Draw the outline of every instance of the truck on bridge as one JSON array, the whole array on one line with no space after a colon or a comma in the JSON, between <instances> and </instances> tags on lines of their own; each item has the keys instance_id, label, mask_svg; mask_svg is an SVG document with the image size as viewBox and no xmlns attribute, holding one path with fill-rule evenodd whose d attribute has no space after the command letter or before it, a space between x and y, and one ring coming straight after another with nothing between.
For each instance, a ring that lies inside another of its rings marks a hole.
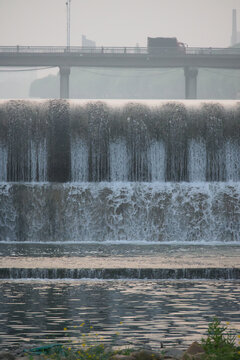
<instances>
[{"instance_id":1,"label":"truck on bridge","mask_svg":"<svg viewBox=\"0 0 240 360\"><path fill-rule=\"evenodd\" d=\"M147 43L148 53L150 54L157 55L164 54L168 55L181 54L185 54L186 52L186 47L184 43L180 42L178 42L177 38L173 37L173 38L158 37L154 38L148 37L147 39Z\"/></svg>"}]
</instances>

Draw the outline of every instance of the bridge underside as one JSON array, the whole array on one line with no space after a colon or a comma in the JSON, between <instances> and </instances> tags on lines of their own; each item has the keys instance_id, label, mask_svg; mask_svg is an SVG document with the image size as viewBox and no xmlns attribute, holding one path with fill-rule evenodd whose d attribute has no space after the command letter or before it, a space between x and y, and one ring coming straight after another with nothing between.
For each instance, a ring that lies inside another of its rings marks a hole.
<instances>
[{"instance_id":1,"label":"bridge underside","mask_svg":"<svg viewBox=\"0 0 240 360\"><path fill-rule=\"evenodd\" d=\"M60 98L69 98L69 77L71 67L90 67L113 68L180 68L184 69L185 81L185 96L188 100L197 98L197 82L198 68L211 68L234 69L240 69L240 52L231 54L222 52L227 49L217 50L213 53L211 49L206 49L202 52L195 53L167 54L154 55L146 53L147 49L143 49L145 53L114 53L114 51L110 53L102 52L78 52L61 50L61 52L45 52L45 50L40 52L31 52L31 48L27 48L22 51L0 51L0 66L30 67L53 66L59 67L60 71Z\"/></svg>"},{"instance_id":2,"label":"bridge underside","mask_svg":"<svg viewBox=\"0 0 240 360\"><path fill-rule=\"evenodd\" d=\"M185 98L188 99L197 99L197 82L198 68L186 67L184 68L185 82ZM61 66L59 74L60 74L60 98L63 98L68 99L69 97L69 83L70 71L70 67L65 66Z\"/></svg>"}]
</instances>

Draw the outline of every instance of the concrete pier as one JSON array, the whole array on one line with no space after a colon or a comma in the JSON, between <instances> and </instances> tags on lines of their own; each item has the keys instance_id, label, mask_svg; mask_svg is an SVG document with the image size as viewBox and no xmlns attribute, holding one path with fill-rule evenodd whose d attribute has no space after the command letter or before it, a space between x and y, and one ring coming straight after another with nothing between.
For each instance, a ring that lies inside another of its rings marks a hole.
<instances>
[{"instance_id":1,"label":"concrete pier","mask_svg":"<svg viewBox=\"0 0 240 360\"><path fill-rule=\"evenodd\" d=\"M188 99L197 99L197 81L198 69L196 68L186 67L184 68L185 82L185 98Z\"/></svg>"},{"instance_id":2,"label":"concrete pier","mask_svg":"<svg viewBox=\"0 0 240 360\"><path fill-rule=\"evenodd\" d=\"M63 99L68 99L69 97L69 81L70 71L70 67L66 66L61 66L59 67L60 71L60 98Z\"/></svg>"}]
</instances>

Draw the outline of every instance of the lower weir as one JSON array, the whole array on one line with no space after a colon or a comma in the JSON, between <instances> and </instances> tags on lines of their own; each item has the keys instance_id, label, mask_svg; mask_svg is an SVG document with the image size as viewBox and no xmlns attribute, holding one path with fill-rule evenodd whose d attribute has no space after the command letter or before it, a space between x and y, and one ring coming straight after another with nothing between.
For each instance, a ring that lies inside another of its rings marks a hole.
<instances>
[{"instance_id":1,"label":"lower weir","mask_svg":"<svg viewBox=\"0 0 240 360\"><path fill-rule=\"evenodd\" d=\"M119 280L129 279L134 280L177 280L182 279L187 280L197 280L201 279L208 280L235 280L240 278L240 269L228 268L223 269L219 268L196 268L174 269L155 269L143 268L139 269L133 268L118 268L110 269L112 268L98 269L68 269L58 268L54 269L48 268L0 268L0 279L8 280L19 279L23 280L26 279L52 279L56 280L97 279L102 279L106 280L110 279Z\"/></svg>"}]
</instances>

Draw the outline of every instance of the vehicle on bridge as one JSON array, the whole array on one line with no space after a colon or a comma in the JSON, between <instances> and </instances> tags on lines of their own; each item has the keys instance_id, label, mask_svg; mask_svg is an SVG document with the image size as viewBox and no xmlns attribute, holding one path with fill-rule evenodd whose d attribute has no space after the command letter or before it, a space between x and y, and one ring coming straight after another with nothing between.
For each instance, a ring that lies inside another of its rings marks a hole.
<instances>
[{"instance_id":1,"label":"vehicle on bridge","mask_svg":"<svg viewBox=\"0 0 240 360\"><path fill-rule=\"evenodd\" d=\"M173 38L158 37L154 38L148 37L147 40L147 44L148 52L149 54L158 55L167 54L165 55L184 54L186 53L186 47L184 43L180 42L178 42L177 38L173 37Z\"/></svg>"}]
</instances>

